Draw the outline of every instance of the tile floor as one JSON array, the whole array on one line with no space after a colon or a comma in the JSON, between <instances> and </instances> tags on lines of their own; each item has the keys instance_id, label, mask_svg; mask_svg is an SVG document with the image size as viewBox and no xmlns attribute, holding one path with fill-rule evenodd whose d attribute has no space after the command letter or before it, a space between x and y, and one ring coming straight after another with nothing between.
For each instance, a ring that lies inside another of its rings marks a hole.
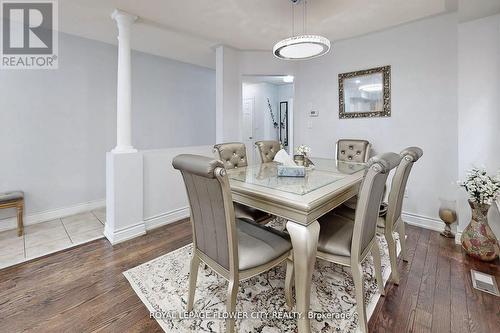
<instances>
[{"instance_id":1,"label":"tile floor","mask_svg":"<svg viewBox=\"0 0 500 333\"><path fill-rule=\"evenodd\" d=\"M104 237L103 235L106 212L105 207L88 212L27 226L25 228L24 236L17 238L17 230L11 230L0 232L0 269L25 261L96 239Z\"/></svg>"}]
</instances>

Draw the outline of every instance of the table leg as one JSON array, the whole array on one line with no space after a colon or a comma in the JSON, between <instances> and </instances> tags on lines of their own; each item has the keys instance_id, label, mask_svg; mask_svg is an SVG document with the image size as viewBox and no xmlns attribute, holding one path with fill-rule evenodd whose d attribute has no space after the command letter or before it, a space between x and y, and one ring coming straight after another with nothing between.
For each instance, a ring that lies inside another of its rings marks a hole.
<instances>
[{"instance_id":1,"label":"table leg","mask_svg":"<svg viewBox=\"0 0 500 333\"><path fill-rule=\"evenodd\" d=\"M310 310L310 303L311 281L316 259L317 246L320 227L319 223L315 221L307 226L290 221L288 221L286 227L290 235L293 248L293 254L295 278L296 310L303 315L298 321L298 333L307 333L311 332L310 321L308 318L308 313Z\"/></svg>"}]
</instances>

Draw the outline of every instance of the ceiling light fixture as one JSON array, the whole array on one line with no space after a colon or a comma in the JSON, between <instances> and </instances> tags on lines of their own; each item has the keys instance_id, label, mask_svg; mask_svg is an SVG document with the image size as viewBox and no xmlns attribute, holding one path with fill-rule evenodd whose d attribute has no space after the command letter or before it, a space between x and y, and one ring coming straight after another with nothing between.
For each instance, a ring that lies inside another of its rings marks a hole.
<instances>
[{"instance_id":1,"label":"ceiling light fixture","mask_svg":"<svg viewBox=\"0 0 500 333\"><path fill-rule=\"evenodd\" d=\"M292 37L287 38L276 43L273 49L273 53L278 59L293 60L304 60L318 57L324 55L329 52L331 45L329 40L323 36L306 34L307 20L307 0L294 0L290 0L292 5ZM303 2L303 35L295 35L294 22L294 5L299 3L301 1Z\"/></svg>"},{"instance_id":2,"label":"ceiling light fixture","mask_svg":"<svg viewBox=\"0 0 500 333\"><path fill-rule=\"evenodd\" d=\"M290 75L285 76L283 78L283 82L288 83L293 83L294 79L294 76Z\"/></svg>"}]
</instances>

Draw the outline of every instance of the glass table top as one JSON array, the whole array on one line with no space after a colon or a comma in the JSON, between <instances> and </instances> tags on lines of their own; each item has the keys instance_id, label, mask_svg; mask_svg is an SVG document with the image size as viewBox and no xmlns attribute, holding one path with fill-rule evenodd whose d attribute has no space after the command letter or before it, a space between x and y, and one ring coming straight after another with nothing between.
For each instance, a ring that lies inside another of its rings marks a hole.
<instances>
[{"instance_id":1,"label":"glass table top","mask_svg":"<svg viewBox=\"0 0 500 333\"><path fill-rule=\"evenodd\" d=\"M300 195L304 195L325 186L340 180L349 175L364 169L366 165L358 163L336 162L338 161L327 159L311 158L315 167L306 169L306 173L305 177L277 177L277 163L272 162L258 165L252 165L247 167L229 170L227 175L231 181L239 181L249 184L261 186L282 191Z\"/></svg>"}]
</instances>

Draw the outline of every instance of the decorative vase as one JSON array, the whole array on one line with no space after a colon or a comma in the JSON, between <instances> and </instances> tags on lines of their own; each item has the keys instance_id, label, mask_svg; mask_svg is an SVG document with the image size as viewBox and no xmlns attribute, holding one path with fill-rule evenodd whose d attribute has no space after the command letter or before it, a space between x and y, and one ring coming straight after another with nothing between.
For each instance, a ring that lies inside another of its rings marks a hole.
<instances>
[{"instance_id":1,"label":"decorative vase","mask_svg":"<svg viewBox=\"0 0 500 333\"><path fill-rule=\"evenodd\" d=\"M299 166L303 166L304 164L304 155L299 154L295 154L297 155L294 155L294 162Z\"/></svg>"},{"instance_id":2,"label":"decorative vase","mask_svg":"<svg viewBox=\"0 0 500 333\"><path fill-rule=\"evenodd\" d=\"M439 210L439 216L441 220L445 223L445 228L441 235L448 238L454 238L455 236L451 230L451 225L457 221L457 216L455 208L456 206L456 202L451 200L440 199L441 203Z\"/></svg>"},{"instance_id":3,"label":"decorative vase","mask_svg":"<svg viewBox=\"0 0 500 333\"><path fill-rule=\"evenodd\" d=\"M472 220L462 233L461 240L462 246L468 255L483 261L491 261L496 259L499 254L499 246L496 238L488 224L487 215L490 205L488 204L482 204L469 200L469 204L472 210Z\"/></svg>"},{"instance_id":4,"label":"decorative vase","mask_svg":"<svg viewBox=\"0 0 500 333\"><path fill-rule=\"evenodd\" d=\"M303 154L304 158L304 167L306 167L306 168L310 166L310 161L306 153Z\"/></svg>"}]
</instances>

